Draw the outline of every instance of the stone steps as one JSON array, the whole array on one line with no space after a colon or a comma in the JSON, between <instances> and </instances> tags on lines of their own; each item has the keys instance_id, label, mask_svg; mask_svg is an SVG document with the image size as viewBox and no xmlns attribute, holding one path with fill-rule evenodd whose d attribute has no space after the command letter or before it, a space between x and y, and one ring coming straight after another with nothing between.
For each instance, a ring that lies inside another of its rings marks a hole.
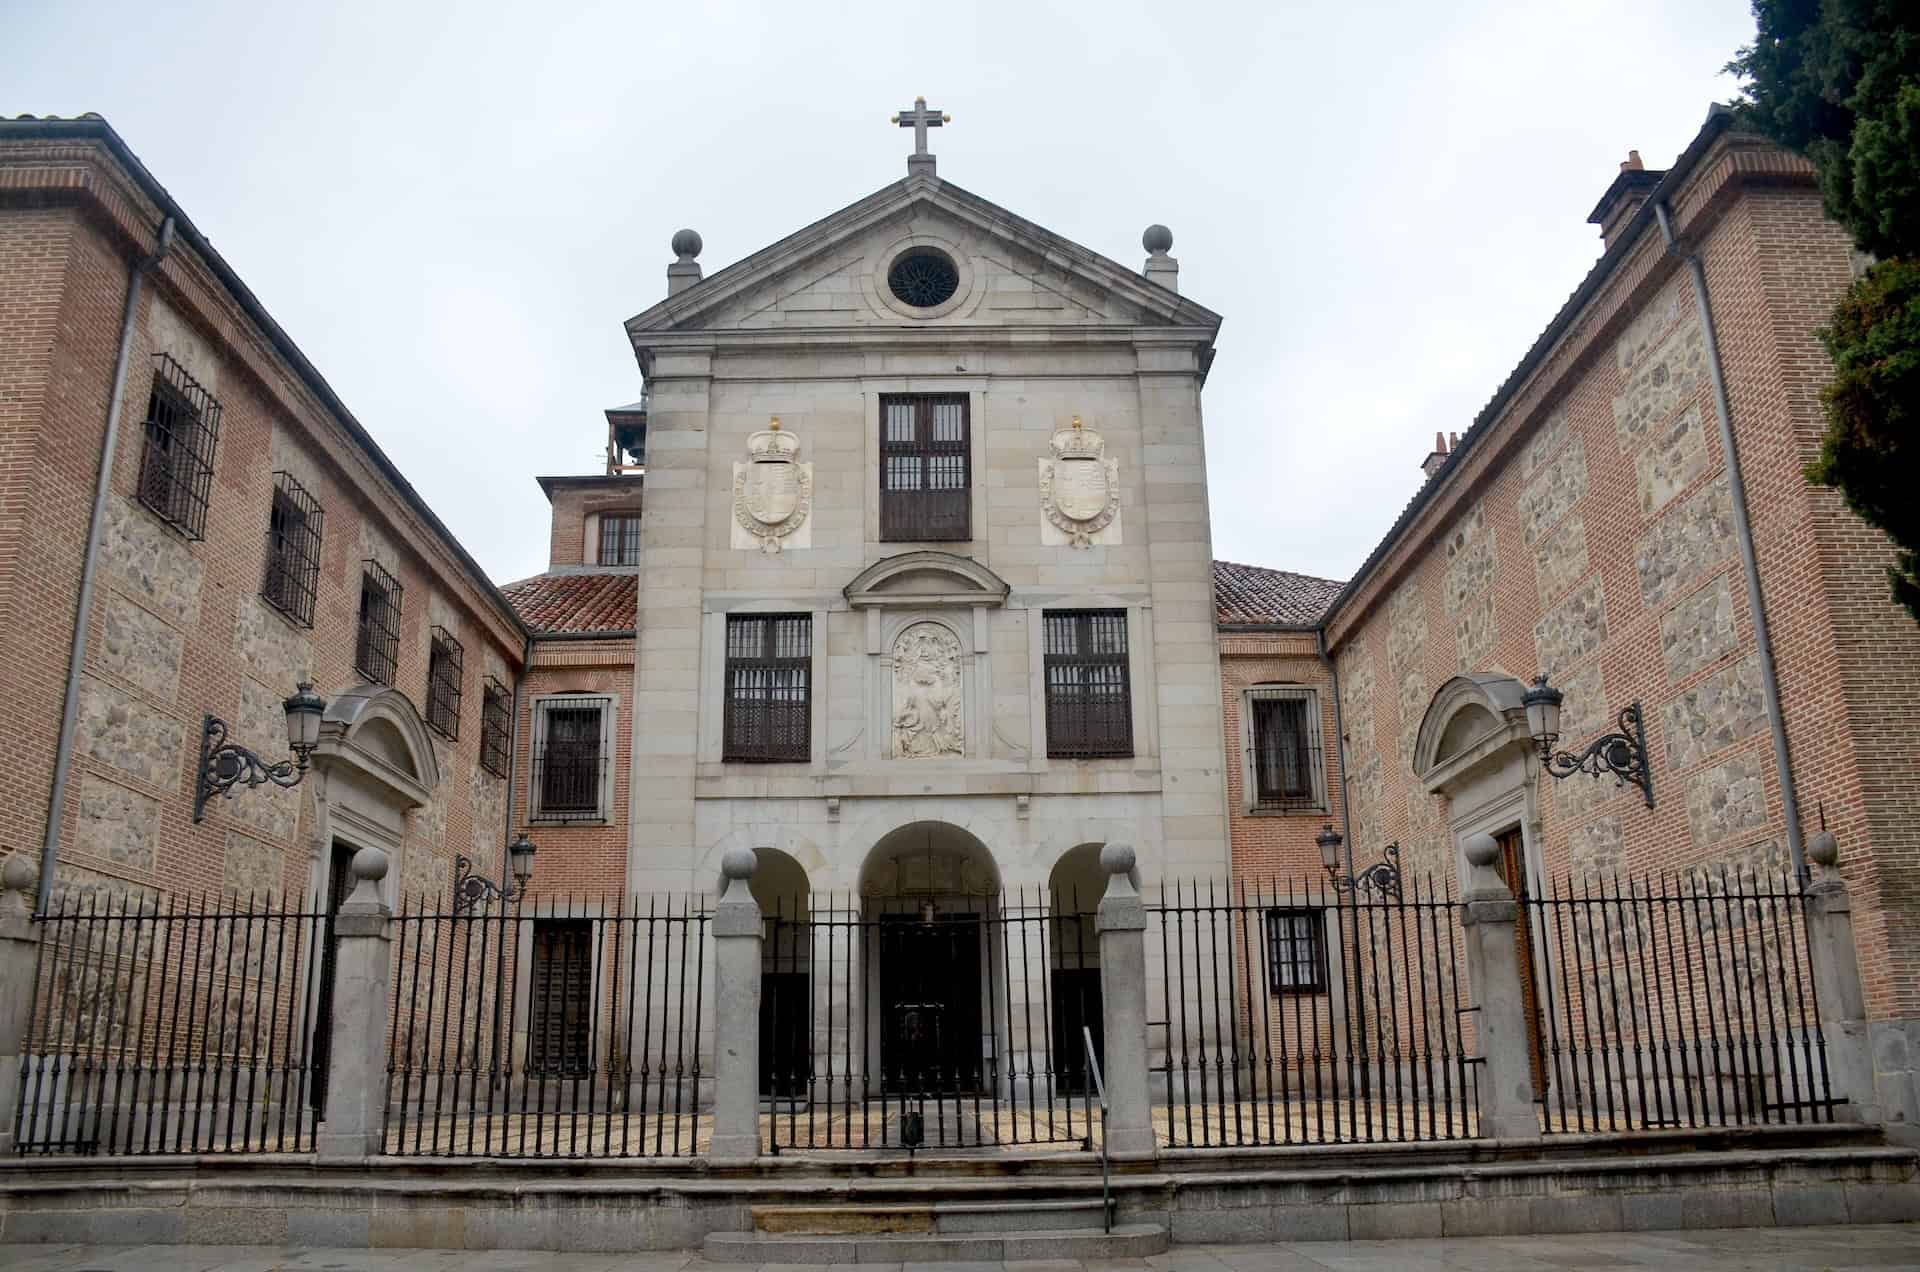
<instances>
[{"instance_id":1,"label":"stone steps","mask_svg":"<svg viewBox=\"0 0 1920 1272\"><path fill-rule=\"evenodd\" d=\"M702 1251L708 1261L744 1264L817 1264L979 1261L984 1262L1048 1259L1092 1260L1134 1258L1167 1252L1170 1243L1167 1227L1153 1224L1124 1224L1104 1233L1098 1225L1088 1228L999 1232L820 1234L753 1232L712 1233L706 1239Z\"/></svg>"},{"instance_id":2,"label":"stone steps","mask_svg":"<svg viewBox=\"0 0 1920 1272\"><path fill-rule=\"evenodd\" d=\"M770 1234L858 1236L890 1234L932 1234L943 1235L1096 1229L1102 1227L1102 1199L1096 1196L1065 1199L977 1202L945 1200L923 1202L768 1205L752 1207L754 1231Z\"/></svg>"}]
</instances>

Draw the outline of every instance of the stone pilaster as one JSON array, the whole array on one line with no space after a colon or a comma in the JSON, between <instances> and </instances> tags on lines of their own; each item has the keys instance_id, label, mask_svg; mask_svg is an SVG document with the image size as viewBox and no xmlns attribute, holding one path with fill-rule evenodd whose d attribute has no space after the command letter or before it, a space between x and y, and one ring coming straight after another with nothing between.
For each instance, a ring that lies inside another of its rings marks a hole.
<instances>
[{"instance_id":1,"label":"stone pilaster","mask_svg":"<svg viewBox=\"0 0 1920 1272\"><path fill-rule=\"evenodd\" d=\"M748 886L758 860L751 849L734 848L725 853L721 867L727 883L716 909L713 926L716 955L714 1131L709 1153L711 1160L752 1159L759 1153L758 1027L760 1018L762 914Z\"/></svg>"},{"instance_id":2,"label":"stone pilaster","mask_svg":"<svg viewBox=\"0 0 1920 1272\"><path fill-rule=\"evenodd\" d=\"M386 1047L388 1042L391 910L380 894L379 882L389 871L387 854L376 848L362 848L351 862L356 886L333 920L337 942L325 1108L315 1144L320 1159L361 1159L381 1152L386 1094Z\"/></svg>"},{"instance_id":3,"label":"stone pilaster","mask_svg":"<svg viewBox=\"0 0 1920 1272\"><path fill-rule=\"evenodd\" d=\"M23 1055L30 1029L39 932L30 915L37 882L37 873L24 855L15 853L0 871L0 1158L10 1157L15 1149L15 1127L18 1120Z\"/></svg>"},{"instance_id":4,"label":"stone pilaster","mask_svg":"<svg viewBox=\"0 0 1920 1272\"><path fill-rule=\"evenodd\" d=\"M1841 1118L1876 1123L1886 1122L1888 1113L1878 1094L1871 1033L1859 970L1849 889L1837 870L1837 843L1832 833L1822 832L1809 838L1806 854L1820 876L1807 889L1805 919L1814 990L1817 998L1832 1098L1847 1101L1836 1113Z\"/></svg>"},{"instance_id":5,"label":"stone pilaster","mask_svg":"<svg viewBox=\"0 0 1920 1272\"><path fill-rule=\"evenodd\" d=\"M1480 1116L1481 1134L1501 1138L1537 1137L1542 1133L1534 1100L1528 1024L1515 935L1518 904L1509 888L1492 867L1500 851L1492 836L1482 833L1468 838L1463 845L1470 871L1463 899L1462 915L1471 985L1476 1005L1479 1052L1484 1061Z\"/></svg>"},{"instance_id":6,"label":"stone pilaster","mask_svg":"<svg viewBox=\"0 0 1920 1272\"><path fill-rule=\"evenodd\" d=\"M1097 909L1096 924L1099 943L1104 1048L1104 1081L1108 1106L1103 1133L1109 1152L1116 1155L1152 1155L1156 1148L1149 1097L1147 1044L1148 1014L1145 940L1146 910L1131 878L1136 853L1129 845L1113 843L1101 849L1101 863L1108 875L1107 887ZM1071 1049L1085 1046L1080 1038L1058 1040L1057 1045Z\"/></svg>"}]
</instances>

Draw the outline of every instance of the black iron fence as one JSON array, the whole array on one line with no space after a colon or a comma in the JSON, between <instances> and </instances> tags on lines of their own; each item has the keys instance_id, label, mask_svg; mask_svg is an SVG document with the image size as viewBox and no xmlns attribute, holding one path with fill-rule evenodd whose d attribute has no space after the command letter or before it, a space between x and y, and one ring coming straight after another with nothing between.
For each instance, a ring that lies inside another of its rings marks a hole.
<instances>
[{"instance_id":1,"label":"black iron fence","mask_svg":"<svg viewBox=\"0 0 1920 1272\"><path fill-rule=\"evenodd\" d=\"M983 896L877 900L835 895L780 903L767 918L762 980L761 1083L767 1144L776 1154L785 1149L949 1148L1091 1143L1098 1131L1081 1030L1089 1029L1097 1052L1103 1047L1098 953L1091 907L1037 891Z\"/></svg>"},{"instance_id":2,"label":"black iron fence","mask_svg":"<svg viewBox=\"0 0 1920 1272\"><path fill-rule=\"evenodd\" d=\"M311 1151L320 1098L309 1024L326 989L318 967L328 920L301 899L67 895L42 916L28 1032L22 1055L16 1141L22 1154L195 1154Z\"/></svg>"},{"instance_id":3,"label":"black iron fence","mask_svg":"<svg viewBox=\"0 0 1920 1272\"><path fill-rule=\"evenodd\" d=\"M1457 901L1430 881L1404 880L1392 889L1336 890L1321 881L1171 885L1149 909L1148 958L1157 961L1159 990L1148 1042L1159 1136L1170 1147L1206 1147L1460 1138L1477 1135L1479 1062L1473 1057Z\"/></svg>"},{"instance_id":4,"label":"black iron fence","mask_svg":"<svg viewBox=\"0 0 1920 1272\"><path fill-rule=\"evenodd\" d=\"M1561 879L1523 905L1523 959L1537 967L1534 1080L1546 1130L1553 1132L1829 1121L1835 1110L1811 966L1803 899L1792 875L1719 871L1644 876L1636 879Z\"/></svg>"},{"instance_id":5,"label":"black iron fence","mask_svg":"<svg viewBox=\"0 0 1920 1272\"><path fill-rule=\"evenodd\" d=\"M413 905L395 916L385 1149L399 1155L510 1157L659 1157L704 1154L712 1119L700 1109L711 1100L705 1001L713 993L709 912L700 898L550 899L506 909L448 913Z\"/></svg>"}]
</instances>

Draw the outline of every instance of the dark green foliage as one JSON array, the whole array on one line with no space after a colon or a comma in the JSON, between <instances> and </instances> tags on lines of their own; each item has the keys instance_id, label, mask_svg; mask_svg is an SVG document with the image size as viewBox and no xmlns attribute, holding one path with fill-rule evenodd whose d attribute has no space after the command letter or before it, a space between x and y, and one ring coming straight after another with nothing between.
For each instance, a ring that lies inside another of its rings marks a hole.
<instances>
[{"instance_id":1,"label":"dark green foliage","mask_svg":"<svg viewBox=\"0 0 1920 1272\"><path fill-rule=\"evenodd\" d=\"M1757 39L1728 65L1741 79L1746 99L1738 104L1749 124L1811 160L1817 171L1827 213L1847 229L1860 249L1884 258L1848 290L1821 337L1835 365L1835 377L1823 392L1828 425L1819 460L1808 468L1809 479L1840 489L1853 511L1891 536L1899 553L1889 572L1895 599L1920 619L1920 397L1920 0L1753 0Z\"/></svg>"}]
</instances>

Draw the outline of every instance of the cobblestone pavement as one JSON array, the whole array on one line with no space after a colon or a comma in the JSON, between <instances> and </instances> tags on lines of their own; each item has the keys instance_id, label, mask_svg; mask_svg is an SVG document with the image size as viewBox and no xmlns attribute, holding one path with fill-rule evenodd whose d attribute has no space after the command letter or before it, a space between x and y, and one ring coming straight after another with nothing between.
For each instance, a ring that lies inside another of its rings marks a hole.
<instances>
[{"instance_id":1,"label":"cobblestone pavement","mask_svg":"<svg viewBox=\"0 0 1920 1272\"><path fill-rule=\"evenodd\" d=\"M1541 1269L1652 1268L1669 1269L1920 1269L1920 1225L1865 1225L1847 1227L1721 1230L1463 1239L1179 1247L1167 1254L1138 1259L1081 1262L1069 1260L987 1263L860 1265L872 1272L1285 1272L1439 1272L1444 1269L1484 1269L1490 1272L1536 1272ZM746 1272L752 1265L711 1264L692 1252L593 1255L506 1251L289 1249L272 1247L184 1246L119 1247L0 1245L0 1268L12 1272L344 1272ZM817 1272L802 1265L769 1265L764 1272Z\"/></svg>"}]
</instances>

